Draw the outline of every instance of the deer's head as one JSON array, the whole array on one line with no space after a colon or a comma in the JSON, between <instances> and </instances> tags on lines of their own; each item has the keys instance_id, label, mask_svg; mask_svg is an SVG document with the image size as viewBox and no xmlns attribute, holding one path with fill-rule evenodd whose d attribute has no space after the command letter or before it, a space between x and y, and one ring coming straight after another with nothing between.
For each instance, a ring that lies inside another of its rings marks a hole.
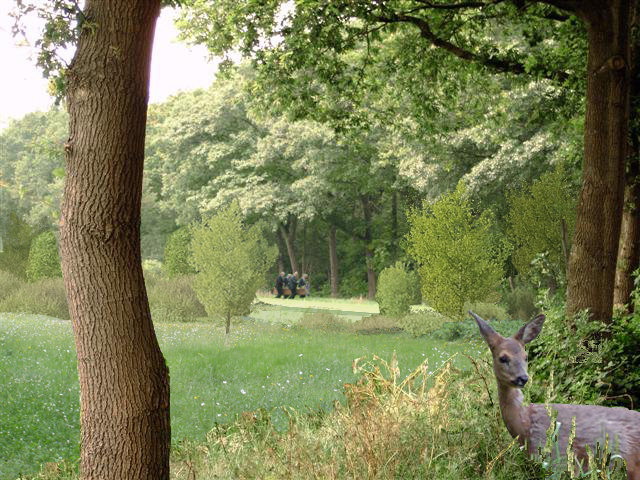
<instances>
[{"instance_id":1,"label":"deer's head","mask_svg":"<svg viewBox=\"0 0 640 480\"><path fill-rule=\"evenodd\" d=\"M521 388L526 384L529 378L527 372L527 355L523 346L535 339L541 331L545 319L545 315L539 315L525 325L514 336L506 338L497 333L487 322L473 312L469 311L478 325L481 334L491 351L493 359L493 368L498 383L507 386Z\"/></svg>"}]
</instances>

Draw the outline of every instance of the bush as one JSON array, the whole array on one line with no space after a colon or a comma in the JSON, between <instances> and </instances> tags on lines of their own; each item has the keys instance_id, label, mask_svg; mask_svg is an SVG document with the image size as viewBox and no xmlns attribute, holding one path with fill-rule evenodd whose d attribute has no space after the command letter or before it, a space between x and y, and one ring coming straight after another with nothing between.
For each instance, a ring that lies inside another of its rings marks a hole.
<instances>
[{"instance_id":1,"label":"bush","mask_svg":"<svg viewBox=\"0 0 640 480\"><path fill-rule=\"evenodd\" d=\"M408 272L405 264L401 262L396 262L396 264L385 269L381 273L378 280L376 297L376 301L378 302L381 314L396 316L400 316L409 312L412 301L416 298L415 290L419 289L419 285L415 283L417 277Z\"/></svg>"},{"instance_id":2,"label":"bush","mask_svg":"<svg viewBox=\"0 0 640 480\"><path fill-rule=\"evenodd\" d=\"M432 337L438 339L449 341L465 341L474 340L483 341L475 320L466 317L463 321L448 322L443 324L442 328L433 332ZM514 335L525 323L517 320L502 320L498 319L490 321L491 327L498 333L506 337Z\"/></svg>"},{"instance_id":3,"label":"bush","mask_svg":"<svg viewBox=\"0 0 640 480\"><path fill-rule=\"evenodd\" d=\"M507 218L508 224L507 234L515 246L511 261L521 275L529 272L532 261L537 254L548 252L548 259L553 267L555 283L559 283L566 269L562 246L561 220L566 219L569 242L572 238L575 226L577 194L572 187L566 171L561 166L545 174L528 187L510 192L507 197L510 208Z\"/></svg>"},{"instance_id":4,"label":"bush","mask_svg":"<svg viewBox=\"0 0 640 480\"><path fill-rule=\"evenodd\" d=\"M152 318L154 322L165 322L169 323L186 322L194 321L198 318L206 317L207 313L192 287L194 276L188 276L177 277L168 279L151 275L147 275L145 279Z\"/></svg>"},{"instance_id":5,"label":"bush","mask_svg":"<svg viewBox=\"0 0 640 480\"><path fill-rule=\"evenodd\" d=\"M195 269L190 262L191 252L191 242L192 236L188 227L182 227L168 236L165 247L163 258L163 269L169 278L182 275L188 275L196 273Z\"/></svg>"},{"instance_id":6,"label":"bush","mask_svg":"<svg viewBox=\"0 0 640 480\"><path fill-rule=\"evenodd\" d=\"M4 271L0 270L0 302L1 302L15 291L22 287L24 283L20 278L9 272Z\"/></svg>"},{"instance_id":7,"label":"bush","mask_svg":"<svg viewBox=\"0 0 640 480\"><path fill-rule=\"evenodd\" d=\"M451 322L451 319L435 311L424 310L415 313L411 313L402 318L399 324L407 333L417 337L430 334L435 331L443 327L444 323Z\"/></svg>"},{"instance_id":8,"label":"bush","mask_svg":"<svg viewBox=\"0 0 640 480\"><path fill-rule=\"evenodd\" d=\"M362 296L367 296L368 292L368 286L366 278L366 272L357 270L359 271L352 271L340 279L339 288L340 296L344 298L352 298Z\"/></svg>"},{"instance_id":9,"label":"bush","mask_svg":"<svg viewBox=\"0 0 640 480\"><path fill-rule=\"evenodd\" d=\"M425 203L422 211L413 212L409 217L411 228L407 238L409 247L408 252L418 263L423 297L428 304L441 313L459 319L462 315L465 301L485 300L499 285L504 275L504 262L508 253L507 244L495 235L494 221L488 211L479 216L474 213L470 202L465 196L464 184L460 183L455 191L444 195L432 205Z\"/></svg>"},{"instance_id":10,"label":"bush","mask_svg":"<svg viewBox=\"0 0 640 480\"><path fill-rule=\"evenodd\" d=\"M506 320L508 316L507 311L500 306L492 303L484 302L465 302L464 307L464 313L466 316L469 309L487 321L494 320Z\"/></svg>"},{"instance_id":11,"label":"bush","mask_svg":"<svg viewBox=\"0 0 640 480\"><path fill-rule=\"evenodd\" d=\"M402 328L397 318L385 316L386 315L372 315L367 317L363 317L359 320L352 323L350 331L360 334L371 334L392 333L396 333L402 330Z\"/></svg>"},{"instance_id":12,"label":"bush","mask_svg":"<svg viewBox=\"0 0 640 480\"><path fill-rule=\"evenodd\" d=\"M62 272L56 237L52 229L42 233L33 239L29 253L26 272L28 280L33 282L47 278L62 278Z\"/></svg>"},{"instance_id":13,"label":"bush","mask_svg":"<svg viewBox=\"0 0 640 480\"><path fill-rule=\"evenodd\" d=\"M637 408L640 403L640 351L637 347L640 343L640 314L616 314L609 325L589 318L588 313L584 312L573 318L573 326L569 327L565 318L564 305L560 307L545 308L546 320L541 334L530 350L529 370L538 378L532 390L533 401L544 400L546 391L552 388L553 393L549 401L559 403L602 403L617 404L629 402L627 406ZM573 330L571 334L567 334L569 328Z\"/></svg>"},{"instance_id":14,"label":"bush","mask_svg":"<svg viewBox=\"0 0 640 480\"><path fill-rule=\"evenodd\" d=\"M0 311L18 313L25 313L45 315L62 319L70 319L70 317L66 294L62 278L51 278L32 283L28 283L24 284L9 295L0 303Z\"/></svg>"},{"instance_id":15,"label":"bush","mask_svg":"<svg viewBox=\"0 0 640 480\"><path fill-rule=\"evenodd\" d=\"M509 318L527 321L539 312L539 308L535 305L536 293L530 289L523 287L518 287L511 291L506 292L503 296L502 301L506 306Z\"/></svg>"},{"instance_id":16,"label":"bush","mask_svg":"<svg viewBox=\"0 0 640 480\"><path fill-rule=\"evenodd\" d=\"M350 330L351 324L350 320L343 319L339 316L328 312L306 312L295 326L297 328L320 329L330 331L346 331Z\"/></svg>"},{"instance_id":17,"label":"bush","mask_svg":"<svg viewBox=\"0 0 640 480\"><path fill-rule=\"evenodd\" d=\"M33 229L19 216L14 212L10 212L6 234L2 237L3 245L3 251L0 255L0 270L7 271L20 278L26 279L26 271L30 247L33 237Z\"/></svg>"}]
</instances>

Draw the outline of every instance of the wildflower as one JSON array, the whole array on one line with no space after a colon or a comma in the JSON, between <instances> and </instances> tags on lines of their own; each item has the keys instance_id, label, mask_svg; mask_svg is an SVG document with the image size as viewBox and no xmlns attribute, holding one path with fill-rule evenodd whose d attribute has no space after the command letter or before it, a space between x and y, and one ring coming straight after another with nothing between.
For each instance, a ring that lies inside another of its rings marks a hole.
<instances>
[{"instance_id":1,"label":"wildflower","mask_svg":"<svg viewBox=\"0 0 640 480\"><path fill-rule=\"evenodd\" d=\"M241 392L243 395L247 393L246 392L244 389L241 389Z\"/></svg>"}]
</instances>

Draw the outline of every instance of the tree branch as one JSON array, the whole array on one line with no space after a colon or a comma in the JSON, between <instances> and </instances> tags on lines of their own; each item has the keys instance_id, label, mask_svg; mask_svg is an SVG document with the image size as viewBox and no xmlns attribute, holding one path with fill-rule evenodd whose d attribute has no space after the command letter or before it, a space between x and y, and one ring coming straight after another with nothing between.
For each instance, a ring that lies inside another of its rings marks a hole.
<instances>
[{"instance_id":1,"label":"tree branch","mask_svg":"<svg viewBox=\"0 0 640 480\"><path fill-rule=\"evenodd\" d=\"M428 0L416 0L427 8L432 9L439 9L450 10L470 8L482 8L504 2L506 0L494 0L485 2L479 1L481 2L464 2L452 4L435 4Z\"/></svg>"},{"instance_id":2,"label":"tree branch","mask_svg":"<svg viewBox=\"0 0 640 480\"><path fill-rule=\"evenodd\" d=\"M419 17L403 14L394 14L391 16L376 16L377 20L384 23L409 23L418 27L421 37L428 41L433 45L437 47L445 50L461 59L477 63L497 72L506 73L519 74L518 75L527 73L524 65L518 62L504 59L483 56L464 49L446 40L439 37L433 33L428 23L425 19ZM543 76L552 80L563 81L568 78L567 73L562 71L554 71L556 72L545 73Z\"/></svg>"}]
</instances>

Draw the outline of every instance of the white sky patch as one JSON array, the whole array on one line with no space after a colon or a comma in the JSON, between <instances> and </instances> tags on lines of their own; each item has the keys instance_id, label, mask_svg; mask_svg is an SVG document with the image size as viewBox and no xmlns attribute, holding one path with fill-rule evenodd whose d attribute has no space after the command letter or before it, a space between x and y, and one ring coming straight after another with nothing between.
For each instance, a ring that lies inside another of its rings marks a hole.
<instances>
[{"instance_id":1,"label":"white sky patch","mask_svg":"<svg viewBox=\"0 0 640 480\"><path fill-rule=\"evenodd\" d=\"M42 71L35 66L36 54L33 44L43 23L36 18L29 18L25 21L28 37L28 42L21 37L13 37L11 32L14 20L8 15L14 5L12 0L0 0L0 62L3 66L3 72L0 76L0 129L4 128L10 119L20 118L30 112L48 110L54 102L48 93L48 81L42 75ZM177 13L174 9L164 8L157 22L151 70L150 95L150 103L162 102L169 96L179 92L208 87L214 80L219 60L211 60L206 47L202 46L190 47L177 41L178 33L172 22Z\"/></svg>"}]
</instances>

